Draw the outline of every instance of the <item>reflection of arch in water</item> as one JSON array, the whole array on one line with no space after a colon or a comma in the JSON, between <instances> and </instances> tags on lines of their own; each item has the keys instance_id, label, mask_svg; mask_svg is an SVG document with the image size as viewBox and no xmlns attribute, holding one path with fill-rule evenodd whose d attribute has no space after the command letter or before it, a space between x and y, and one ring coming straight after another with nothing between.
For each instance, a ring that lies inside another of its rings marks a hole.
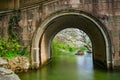
<instances>
[{"instance_id":1,"label":"reflection of arch in water","mask_svg":"<svg viewBox=\"0 0 120 80\"><path fill-rule=\"evenodd\" d=\"M48 60L51 58L50 51L51 46L51 42L55 35L60 31L66 28L77 28L84 31L88 35L92 42L93 48L93 58L94 62L96 62L100 64L105 67L110 68L112 63L111 46L111 41L107 30L105 26L95 17L90 14L80 10L66 9L68 10L62 10L55 13L50 16L44 20L40 26L38 28L35 34L34 35L32 42L31 57L32 66L35 67L37 67L41 64L39 63L43 64Z\"/></svg>"}]
</instances>

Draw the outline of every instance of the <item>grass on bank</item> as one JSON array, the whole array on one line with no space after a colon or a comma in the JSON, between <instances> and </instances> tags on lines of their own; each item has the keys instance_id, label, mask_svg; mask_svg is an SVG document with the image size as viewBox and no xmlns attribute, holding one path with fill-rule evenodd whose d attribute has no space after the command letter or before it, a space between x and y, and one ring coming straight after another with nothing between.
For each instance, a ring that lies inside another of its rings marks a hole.
<instances>
[{"instance_id":1,"label":"grass on bank","mask_svg":"<svg viewBox=\"0 0 120 80\"><path fill-rule=\"evenodd\" d=\"M85 51L87 50L87 48L83 46L79 47L76 46L72 44L70 45L65 44L61 43L56 42L58 41L53 40L52 43L52 51L53 55L71 55L76 54L74 53L78 50Z\"/></svg>"}]
</instances>

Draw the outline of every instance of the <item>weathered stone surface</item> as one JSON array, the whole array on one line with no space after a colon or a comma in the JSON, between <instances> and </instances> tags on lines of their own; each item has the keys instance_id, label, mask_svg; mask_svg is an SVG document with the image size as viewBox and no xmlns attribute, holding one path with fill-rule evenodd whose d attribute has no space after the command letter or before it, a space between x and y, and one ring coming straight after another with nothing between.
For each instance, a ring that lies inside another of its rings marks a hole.
<instances>
[{"instance_id":1,"label":"weathered stone surface","mask_svg":"<svg viewBox=\"0 0 120 80\"><path fill-rule=\"evenodd\" d=\"M8 61L0 57L0 67L2 67L6 68L8 65Z\"/></svg>"},{"instance_id":2,"label":"weathered stone surface","mask_svg":"<svg viewBox=\"0 0 120 80\"><path fill-rule=\"evenodd\" d=\"M0 80L20 80L18 76L16 74L12 74L10 75L0 76Z\"/></svg>"},{"instance_id":3,"label":"weathered stone surface","mask_svg":"<svg viewBox=\"0 0 120 80\"><path fill-rule=\"evenodd\" d=\"M0 66L7 64L8 64L7 60L4 59L0 57Z\"/></svg>"},{"instance_id":4,"label":"weathered stone surface","mask_svg":"<svg viewBox=\"0 0 120 80\"><path fill-rule=\"evenodd\" d=\"M0 70L0 80L20 80L18 76L15 74L14 73L14 72L8 69L6 69L1 67Z\"/></svg>"},{"instance_id":5,"label":"weathered stone surface","mask_svg":"<svg viewBox=\"0 0 120 80\"><path fill-rule=\"evenodd\" d=\"M0 76L7 75L15 73L14 72L8 69L2 68L1 66L0 71Z\"/></svg>"},{"instance_id":6,"label":"weathered stone surface","mask_svg":"<svg viewBox=\"0 0 120 80\"><path fill-rule=\"evenodd\" d=\"M58 14L55 12L58 11L65 9L69 8L81 10L85 11L92 14L93 15L102 21L102 23L106 25L106 29L105 27L102 32L105 30L106 30L105 33L108 32L110 32L110 40L108 39L110 41L111 45L108 45L108 48L102 48L104 49L108 49L111 47L110 53L111 52L113 52L109 56L113 57L113 59L110 59L114 61L115 59L120 60L120 55L117 54L120 52L120 40L119 36L120 32L120 13L119 6L120 2L119 0L115 0L110 2L102 2L102 0L96 2L92 1L92 2L88 0L84 1L88 4L84 4L84 2L77 1L77 2L73 0L48 0L49 2L42 3L39 5L38 3L36 6L36 4L39 0L22 0L20 1L20 5L16 3L14 3L14 1L15 0L10 0L10 3L9 1L1 0L0 7L0 9L4 10L16 8L20 7L22 8L18 9L18 10L22 11L18 14L20 14L21 20L22 22L20 26L23 28L22 37L21 39L24 39L21 41L25 44L21 46L27 46L25 45L31 47L31 51L31 54L33 63L38 63L33 61L39 61L40 59L34 57L33 55L36 55L37 52L39 54L36 48L39 48L41 47L39 46L34 46L39 44L41 43L36 44L37 39L33 38L32 34L36 36L34 30L41 30L40 32L42 33L42 27L40 28L38 28L41 23L44 19L48 19L46 17L50 16L54 14ZM3 12L0 12L1 30L2 30L1 32L3 37L8 38L8 29L10 16L15 15L14 12L11 11L11 12L8 11L7 13ZM90 29L92 30L87 30L86 32L90 31L95 33L93 36L97 37L96 33L98 33L96 30L96 32L92 31L95 29L93 28ZM101 39L103 38L96 38L95 41L95 42L98 41L98 44L98 45L102 45L100 44L99 43L102 42L97 40ZM101 53L101 48L96 48L99 50L94 50L97 52ZM32 43L33 46L30 45L32 44L28 44L28 45L26 43L27 40L27 43L31 43L32 40L33 42L35 39L35 45L32 41ZM98 56L97 59L103 61L103 58L102 58ZM107 57L107 53L104 55L101 56L108 58ZM31 15L31 12L33 17L31 18L27 17ZM9 6L4 5L7 1L8 5ZM87 26L90 24L86 24L82 26ZM29 4L29 7L23 8L22 7L28 6ZM114 63L113 65L117 66L118 64L117 62L116 65ZM32 21L30 24L29 20L33 20ZM87 22L87 21L82 20L85 21L81 23ZM58 21L61 23L62 23L62 21ZM57 31L58 29L56 28L55 30ZM40 35L39 33L39 37L37 36L39 39ZM114 52L115 56L113 56L113 54ZM47 0L42 0L41 1L45 1ZM38 17L35 15L38 14ZM13 3L16 4L14 6ZM113 3L115 4L117 5L113 5ZM111 62L113 61L109 61L107 62ZM16 2L19 2L17 1L19 0L15 1ZM66 25L70 24L68 23L69 24L64 24ZM83 29L86 30L86 28ZM40 41L42 41L41 40L37 40ZM43 28L46 29L48 28ZM51 30L53 29L52 27ZM93 47L94 49L94 44ZM33 48L34 48L36 49L32 49ZM95 53L94 51L92 52ZM65 21L64 19L63 21ZM79 21L78 19L77 21ZM57 23L56 25L58 25ZM35 3L35 6L34 4ZM31 5L32 4L34 5Z\"/></svg>"},{"instance_id":7,"label":"weathered stone surface","mask_svg":"<svg viewBox=\"0 0 120 80\"><path fill-rule=\"evenodd\" d=\"M25 71L26 72L29 68L29 64L30 66L28 58L23 56L17 56L19 57L15 57L9 60L8 61L9 68L15 72L18 72L16 73L21 72Z\"/></svg>"}]
</instances>

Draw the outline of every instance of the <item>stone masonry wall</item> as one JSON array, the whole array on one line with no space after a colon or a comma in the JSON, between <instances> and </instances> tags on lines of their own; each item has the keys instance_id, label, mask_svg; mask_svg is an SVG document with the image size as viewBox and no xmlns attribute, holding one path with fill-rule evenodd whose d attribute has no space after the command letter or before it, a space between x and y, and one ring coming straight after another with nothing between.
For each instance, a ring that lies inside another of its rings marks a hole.
<instances>
[{"instance_id":1,"label":"stone masonry wall","mask_svg":"<svg viewBox=\"0 0 120 80\"><path fill-rule=\"evenodd\" d=\"M22 41L21 45L23 46L27 46L30 51L30 47L32 39L32 38L37 28L43 20L51 14L59 10L64 9L70 8L83 10L88 12L92 14L102 21L106 26L107 27L111 37L112 42L112 46L113 60L114 65L119 66L120 66L120 2L119 0L114 2L109 2L106 0L105 0L102 2L94 2L90 1L86 2L81 1L81 0L76 2L73 0L54 0L47 2L43 4L38 4L34 6L32 4L32 7L26 7L18 9L20 10L19 14L20 18L19 25L22 29L22 31L20 35L22 36L21 41ZM6 12L0 13L0 36L3 37L8 38L8 31L10 16L11 18L14 14L14 11L9 11L11 12Z\"/></svg>"}]
</instances>

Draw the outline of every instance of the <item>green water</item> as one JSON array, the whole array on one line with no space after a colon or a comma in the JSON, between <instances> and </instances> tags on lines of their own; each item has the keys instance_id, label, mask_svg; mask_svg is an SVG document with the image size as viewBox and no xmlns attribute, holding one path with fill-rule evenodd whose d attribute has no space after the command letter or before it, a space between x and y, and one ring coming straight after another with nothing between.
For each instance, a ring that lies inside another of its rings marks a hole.
<instances>
[{"instance_id":1,"label":"green water","mask_svg":"<svg viewBox=\"0 0 120 80\"><path fill-rule=\"evenodd\" d=\"M45 65L42 69L26 72L28 73L23 73L19 74L19 76L21 79L22 80L120 80L120 72L110 72L94 68L93 66L91 54L87 54L83 56L69 55L57 56L52 59L50 63L46 66Z\"/></svg>"}]
</instances>

